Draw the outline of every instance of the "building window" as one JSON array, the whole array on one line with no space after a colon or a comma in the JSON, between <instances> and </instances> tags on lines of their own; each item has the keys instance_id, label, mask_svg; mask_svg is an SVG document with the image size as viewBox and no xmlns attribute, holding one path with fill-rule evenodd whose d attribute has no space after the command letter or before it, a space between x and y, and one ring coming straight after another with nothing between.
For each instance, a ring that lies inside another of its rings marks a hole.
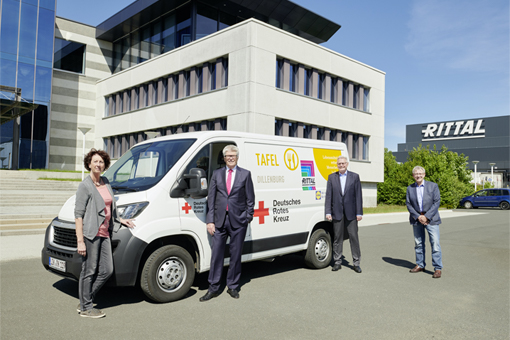
<instances>
[{"instance_id":1,"label":"building window","mask_svg":"<svg viewBox=\"0 0 510 340\"><path fill-rule=\"evenodd\" d=\"M331 77L331 84L330 99L329 97L330 102L335 103L339 102L338 101L337 94L337 88L338 82L337 78L335 78Z\"/></svg>"},{"instance_id":2,"label":"building window","mask_svg":"<svg viewBox=\"0 0 510 340\"><path fill-rule=\"evenodd\" d=\"M353 134L352 137L352 153L351 158L354 159L359 159L358 155L359 151L359 147L358 143L359 135L357 134Z\"/></svg>"},{"instance_id":3,"label":"building window","mask_svg":"<svg viewBox=\"0 0 510 340\"><path fill-rule=\"evenodd\" d=\"M343 83L342 92L342 105L346 106L348 105L349 87L349 82L344 81Z\"/></svg>"},{"instance_id":4,"label":"building window","mask_svg":"<svg viewBox=\"0 0 510 340\"><path fill-rule=\"evenodd\" d=\"M322 73L320 73L318 79L318 99L325 99L325 86L326 86L325 82L326 78L326 74Z\"/></svg>"},{"instance_id":5,"label":"building window","mask_svg":"<svg viewBox=\"0 0 510 340\"><path fill-rule=\"evenodd\" d=\"M364 160L368 160L368 147L369 137L367 136L363 136L362 153L362 159Z\"/></svg>"},{"instance_id":6,"label":"building window","mask_svg":"<svg viewBox=\"0 0 510 340\"><path fill-rule=\"evenodd\" d=\"M158 81L154 81L151 83L152 89L152 99L151 97L152 103L150 104L154 105L158 103Z\"/></svg>"},{"instance_id":7,"label":"building window","mask_svg":"<svg viewBox=\"0 0 510 340\"><path fill-rule=\"evenodd\" d=\"M363 109L365 112L369 112L370 110L369 103L369 96L370 90L368 88L364 88L363 99Z\"/></svg>"},{"instance_id":8,"label":"building window","mask_svg":"<svg viewBox=\"0 0 510 340\"><path fill-rule=\"evenodd\" d=\"M131 90L126 90L125 93L125 99L126 97L125 104L125 110L126 112L131 110Z\"/></svg>"},{"instance_id":9,"label":"building window","mask_svg":"<svg viewBox=\"0 0 510 340\"><path fill-rule=\"evenodd\" d=\"M149 97L148 88L148 84L143 84L142 87L142 103L141 107L146 107L149 105L148 101Z\"/></svg>"},{"instance_id":10,"label":"building window","mask_svg":"<svg viewBox=\"0 0 510 340\"><path fill-rule=\"evenodd\" d=\"M186 97L190 95L190 72L189 70L184 72L184 96Z\"/></svg>"},{"instance_id":11,"label":"building window","mask_svg":"<svg viewBox=\"0 0 510 340\"><path fill-rule=\"evenodd\" d=\"M292 69L291 70L292 84L291 91L296 92L298 92L299 88L303 87L299 85L299 65L297 64L291 64Z\"/></svg>"},{"instance_id":12,"label":"building window","mask_svg":"<svg viewBox=\"0 0 510 340\"><path fill-rule=\"evenodd\" d=\"M289 66L289 90L293 92L296 92L296 85L295 83L296 79L295 70L297 67L297 65L290 63Z\"/></svg>"},{"instance_id":13,"label":"building window","mask_svg":"<svg viewBox=\"0 0 510 340\"><path fill-rule=\"evenodd\" d=\"M305 75L304 90L304 94L308 96L310 96L310 88L311 90L313 72L312 69L305 69Z\"/></svg>"},{"instance_id":14,"label":"building window","mask_svg":"<svg viewBox=\"0 0 510 340\"><path fill-rule=\"evenodd\" d=\"M85 45L80 43L70 41L62 40L64 39L55 38L54 61L54 68L69 71L83 74L84 72L85 49Z\"/></svg>"},{"instance_id":15,"label":"building window","mask_svg":"<svg viewBox=\"0 0 510 340\"><path fill-rule=\"evenodd\" d=\"M223 87L227 87L228 85L228 58L222 58L223 76L222 88Z\"/></svg>"},{"instance_id":16,"label":"building window","mask_svg":"<svg viewBox=\"0 0 510 340\"><path fill-rule=\"evenodd\" d=\"M197 3L196 30L196 38L197 40L208 35L212 34L218 30L218 10L214 8L201 3Z\"/></svg>"},{"instance_id":17,"label":"building window","mask_svg":"<svg viewBox=\"0 0 510 340\"><path fill-rule=\"evenodd\" d=\"M197 89L197 93L202 93L203 91L203 68L199 67L200 68L196 68L196 73Z\"/></svg>"},{"instance_id":18,"label":"building window","mask_svg":"<svg viewBox=\"0 0 510 340\"><path fill-rule=\"evenodd\" d=\"M110 115L115 115L117 111L116 110L116 96L115 94L111 96L111 110Z\"/></svg>"},{"instance_id":19,"label":"building window","mask_svg":"<svg viewBox=\"0 0 510 340\"><path fill-rule=\"evenodd\" d=\"M283 59L277 59L276 68L276 87L279 88L283 88L283 76L284 63Z\"/></svg>"},{"instance_id":20,"label":"building window","mask_svg":"<svg viewBox=\"0 0 510 340\"><path fill-rule=\"evenodd\" d=\"M117 94L117 102L118 112L116 113L120 113L124 112L123 103L123 96L122 92Z\"/></svg>"},{"instance_id":21,"label":"building window","mask_svg":"<svg viewBox=\"0 0 510 340\"><path fill-rule=\"evenodd\" d=\"M108 117L110 114L109 105L110 101L110 97L108 96L106 97L105 98L105 117Z\"/></svg>"},{"instance_id":22,"label":"building window","mask_svg":"<svg viewBox=\"0 0 510 340\"><path fill-rule=\"evenodd\" d=\"M216 63L213 62L209 64L208 69L209 67L210 77L210 89L212 90L216 89Z\"/></svg>"},{"instance_id":23,"label":"building window","mask_svg":"<svg viewBox=\"0 0 510 340\"><path fill-rule=\"evenodd\" d=\"M135 110L140 108L140 90L137 86L135 89L134 87L134 96L133 101L134 99L133 107Z\"/></svg>"},{"instance_id":24,"label":"building window","mask_svg":"<svg viewBox=\"0 0 510 340\"><path fill-rule=\"evenodd\" d=\"M356 109L359 109L359 102L360 86L358 85L354 85L353 103L353 105L352 107Z\"/></svg>"},{"instance_id":25,"label":"building window","mask_svg":"<svg viewBox=\"0 0 510 340\"><path fill-rule=\"evenodd\" d=\"M177 25L177 47L180 47L192 41L191 33L191 9L189 3L179 8L176 13Z\"/></svg>"},{"instance_id":26,"label":"building window","mask_svg":"<svg viewBox=\"0 0 510 340\"><path fill-rule=\"evenodd\" d=\"M161 96L162 94L161 102L166 102L169 100L168 97L168 78L164 78L162 79L162 83Z\"/></svg>"}]
</instances>

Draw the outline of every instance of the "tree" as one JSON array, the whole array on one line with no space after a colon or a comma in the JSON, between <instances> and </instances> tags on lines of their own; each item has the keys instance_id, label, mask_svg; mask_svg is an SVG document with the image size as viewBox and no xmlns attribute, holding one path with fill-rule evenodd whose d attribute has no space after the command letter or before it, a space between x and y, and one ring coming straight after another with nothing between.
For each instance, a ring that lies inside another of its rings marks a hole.
<instances>
[{"instance_id":1,"label":"tree","mask_svg":"<svg viewBox=\"0 0 510 340\"><path fill-rule=\"evenodd\" d=\"M425 180L429 180L438 184L441 195L441 205L447 208L456 208L461 198L472 193L471 172L467 167L468 161L468 157L449 151L444 145L439 152L434 145L433 150L428 146L424 148L421 145L409 152L408 158L407 162L399 164L391 152L385 149L385 175L384 183L378 183L378 203L404 205L407 186L414 182L412 175L412 169L418 165L423 167L426 172L426 176Z\"/></svg>"}]
</instances>

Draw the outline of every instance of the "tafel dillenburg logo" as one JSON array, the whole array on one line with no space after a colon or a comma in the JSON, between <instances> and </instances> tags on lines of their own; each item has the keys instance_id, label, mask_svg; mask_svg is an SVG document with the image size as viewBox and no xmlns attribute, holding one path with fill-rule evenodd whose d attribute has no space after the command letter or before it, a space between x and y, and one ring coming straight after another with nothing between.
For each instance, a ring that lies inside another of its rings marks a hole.
<instances>
[{"instance_id":1,"label":"tafel dillenburg logo","mask_svg":"<svg viewBox=\"0 0 510 340\"><path fill-rule=\"evenodd\" d=\"M316 190L315 183L314 162L312 161L306 161L302 160L301 163L302 185L303 190L306 191L312 190Z\"/></svg>"}]
</instances>

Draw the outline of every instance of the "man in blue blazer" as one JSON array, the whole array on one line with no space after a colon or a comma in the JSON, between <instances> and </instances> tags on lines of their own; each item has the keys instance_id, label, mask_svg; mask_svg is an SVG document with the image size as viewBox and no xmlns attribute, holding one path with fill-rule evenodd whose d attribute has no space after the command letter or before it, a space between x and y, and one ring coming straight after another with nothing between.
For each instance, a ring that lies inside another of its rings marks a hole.
<instances>
[{"instance_id":1,"label":"man in blue blazer","mask_svg":"<svg viewBox=\"0 0 510 340\"><path fill-rule=\"evenodd\" d=\"M442 254L439 239L439 225L441 221L438 210L440 205L440 192L437 184L424 180L425 174L425 169L420 166L415 166L412 172L416 182L407 187L406 202L407 208L410 214L410 222L413 227L415 242L416 266L409 271L413 273L421 272L425 270L425 230L427 230L432 250L432 261L435 271L432 278L440 278L442 269Z\"/></svg>"},{"instance_id":2,"label":"man in blue blazer","mask_svg":"<svg viewBox=\"0 0 510 340\"><path fill-rule=\"evenodd\" d=\"M349 236L351 251L353 258L353 268L357 273L361 273L360 262L361 256L358 233L358 221L362 220L363 211L361 182L358 174L347 170L349 164L345 156L339 156L337 162L338 172L333 173L328 176L325 206L325 211L327 220L332 221L334 232L333 254L334 264L332 270L337 271L341 269L344 235L346 229Z\"/></svg>"},{"instance_id":3,"label":"man in blue blazer","mask_svg":"<svg viewBox=\"0 0 510 340\"><path fill-rule=\"evenodd\" d=\"M206 294L199 301L207 301L219 295L220 282L223 270L224 258L227 237L230 236L230 261L226 281L228 288L227 292L234 298L239 298L239 285L241 274L241 260L243 245L248 225L253 220L255 196L253 184L250 171L237 166L239 150L235 145L227 145L223 150L223 155L226 163L226 167L214 171L210 183L208 194L208 211L206 219L208 232L212 237L212 251L209 278L209 288Z\"/></svg>"}]
</instances>

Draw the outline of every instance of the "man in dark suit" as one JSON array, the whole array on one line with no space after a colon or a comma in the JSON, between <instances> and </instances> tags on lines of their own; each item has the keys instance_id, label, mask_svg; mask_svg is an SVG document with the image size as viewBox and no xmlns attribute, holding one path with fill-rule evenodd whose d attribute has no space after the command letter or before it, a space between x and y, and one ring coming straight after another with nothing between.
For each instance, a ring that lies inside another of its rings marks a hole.
<instances>
[{"instance_id":1,"label":"man in dark suit","mask_svg":"<svg viewBox=\"0 0 510 340\"><path fill-rule=\"evenodd\" d=\"M358 221L362 220L363 211L362 204L362 194L360 178L358 174L347 170L349 164L345 156L340 156L337 160L337 164L339 171L329 175L327 183L325 210L327 220L333 221L334 236L333 251L334 264L332 270L337 271L341 268L344 234L346 229L349 236L351 251L353 258L353 268L357 273L361 273L360 260L361 256L358 233Z\"/></svg>"},{"instance_id":2,"label":"man in dark suit","mask_svg":"<svg viewBox=\"0 0 510 340\"><path fill-rule=\"evenodd\" d=\"M226 163L226 167L214 171L210 183L208 195L207 231L212 237L212 251L209 278L209 288L206 294L199 301L207 301L219 295L219 289L224 263L224 257L227 238L230 235L230 261L226 281L229 295L234 298L239 298L239 285L241 273L241 262L242 250L248 224L253 218L255 197L253 184L250 171L237 166L239 150L235 145L228 145L223 150L224 159Z\"/></svg>"},{"instance_id":3,"label":"man in dark suit","mask_svg":"<svg viewBox=\"0 0 510 340\"><path fill-rule=\"evenodd\" d=\"M416 266L409 271L412 273L417 273L425 270L425 230L427 230L432 250L432 263L435 270L432 278L441 278L442 268L442 254L439 239L439 225L441 221L438 210L440 205L440 193L437 184L424 180L425 174L425 169L420 166L415 166L412 172L416 182L407 187L406 202L407 208L410 214L410 222L413 227L415 242Z\"/></svg>"}]
</instances>

